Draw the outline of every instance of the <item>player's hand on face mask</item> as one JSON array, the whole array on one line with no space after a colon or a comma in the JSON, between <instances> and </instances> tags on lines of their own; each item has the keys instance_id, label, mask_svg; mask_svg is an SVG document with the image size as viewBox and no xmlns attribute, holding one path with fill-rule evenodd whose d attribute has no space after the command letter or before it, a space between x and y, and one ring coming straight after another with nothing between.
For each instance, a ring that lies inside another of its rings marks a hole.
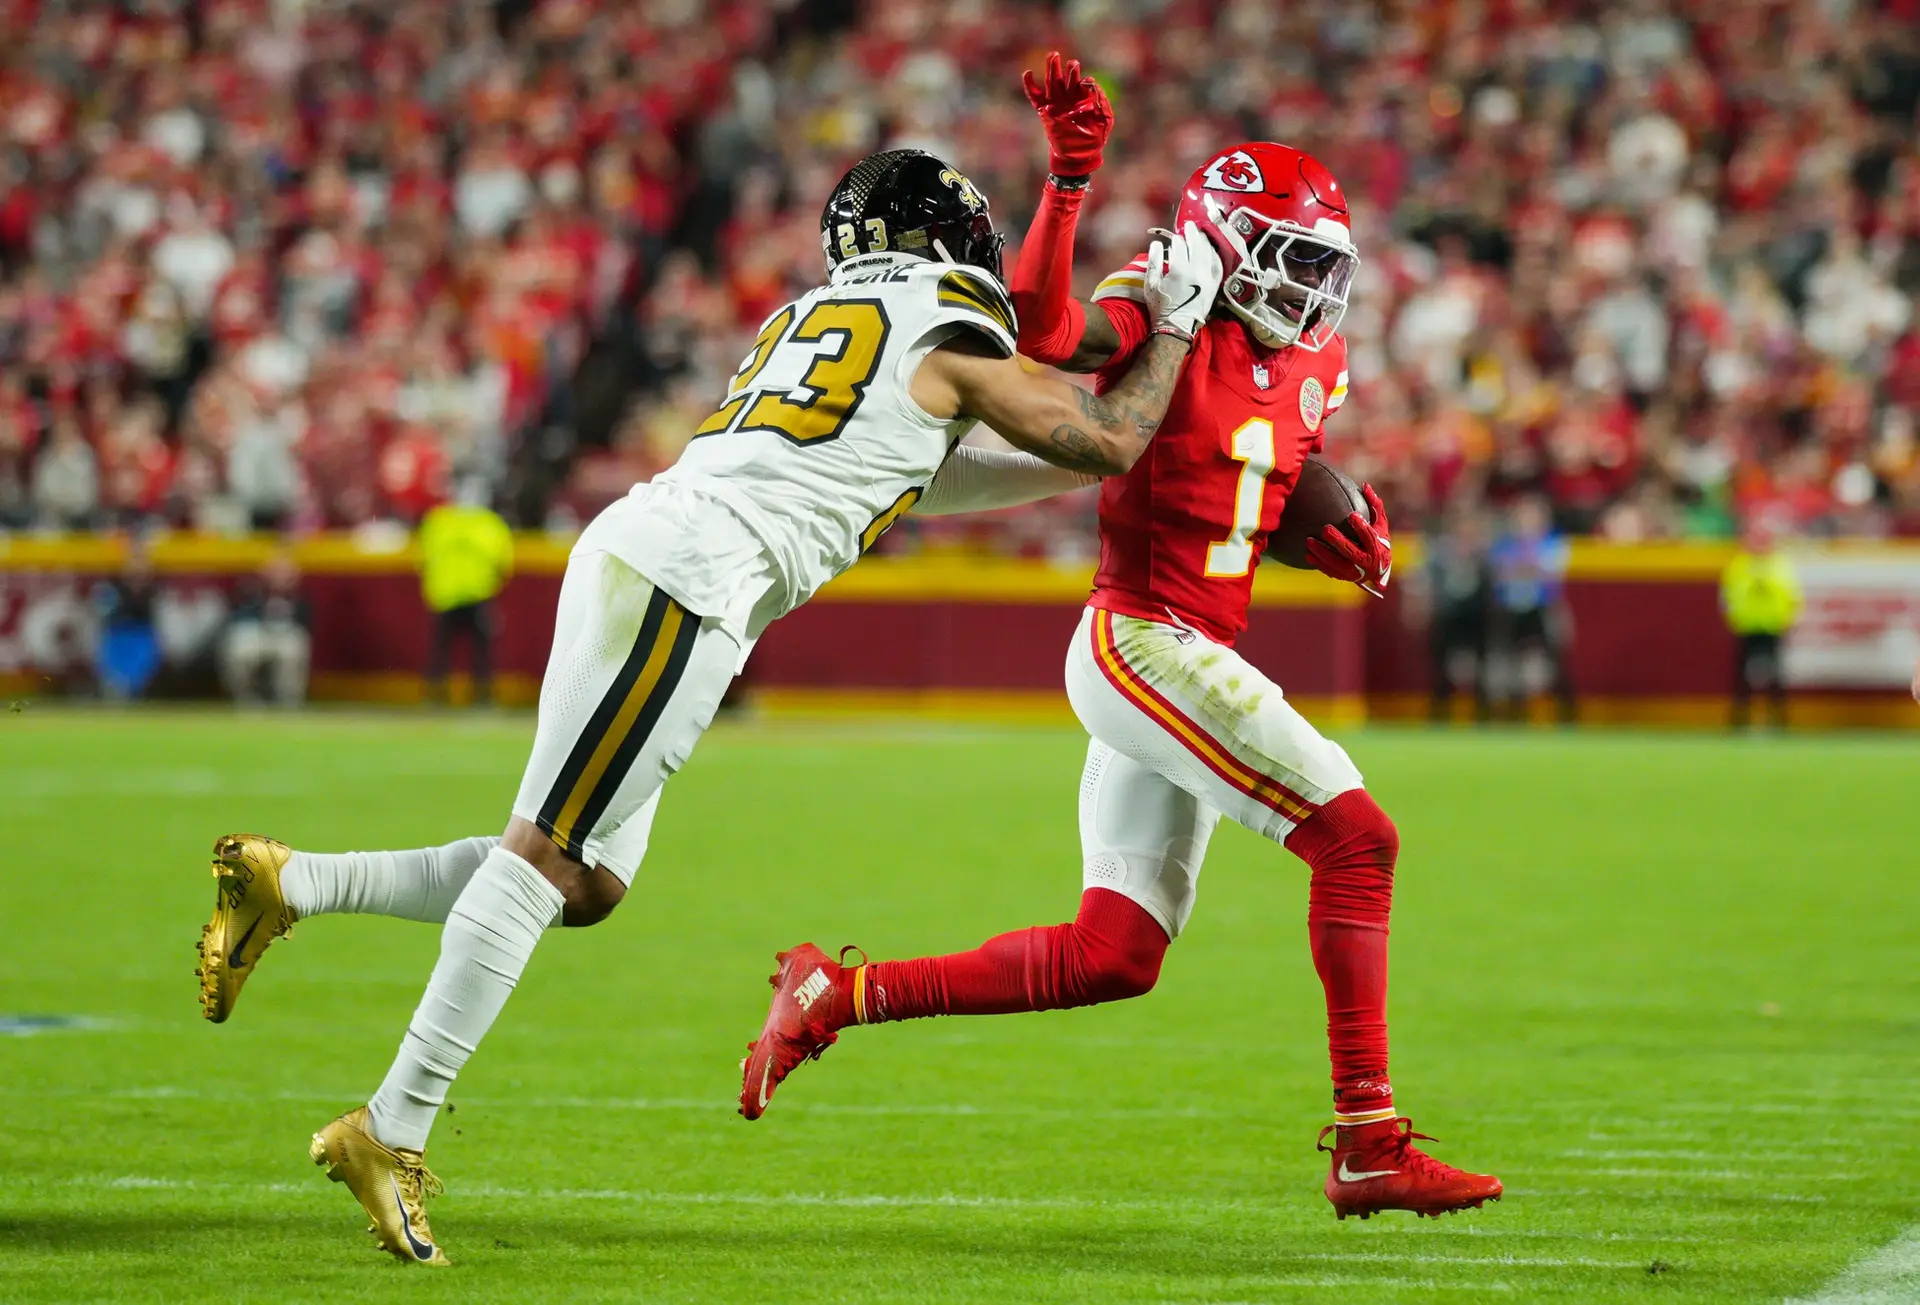
<instances>
[{"instance_id":1,"label":"player's hand on face mask","mask_svg":"<svg viewBox=\"0 0 1920 1305\"><path fill-rule=\"evenodd\" d=\"M1219 291L1223 274L1222 261L1208 237L1191 221L1178 234L1157 229L1149 247L1145 275L1146 298L1155 333L1174 334L1190 341L1206 322Z\"/></svg>"},{"instance_id":2,"label":"player's hand on face mask","mask_svg":"<svg viewBox=\"0 0 1920 1305\"><path fill-rule=\"evenodd\" d=\"M1384 505L1369 484L1361 490L1371 512L1371 522L1359 512L1351 513L1344 527L1331 525L1305 544L1306 557L1318 570L1334 579L1353 582L1374 597L1382 597L1391 575L1392 559L1388 517Z\"/></svg>"},{"instance_id":3,"label":"player's hand on face mask","mask_svg":"<svg viewBox=\"0 0 1920 1305\"><path fill-rule=\"evenodd\" d=\"M1114 123L1113 109L1104 92L1092 78L1083 76L1079 60L1065 61L1058 51L1049 53L1045 75L1038 79L1031 70L1022 73L1026 96L1040 115L1049 145L1049 173L1059 177L1085 177L1098 170Z\"/></svg>"}]
</instances>

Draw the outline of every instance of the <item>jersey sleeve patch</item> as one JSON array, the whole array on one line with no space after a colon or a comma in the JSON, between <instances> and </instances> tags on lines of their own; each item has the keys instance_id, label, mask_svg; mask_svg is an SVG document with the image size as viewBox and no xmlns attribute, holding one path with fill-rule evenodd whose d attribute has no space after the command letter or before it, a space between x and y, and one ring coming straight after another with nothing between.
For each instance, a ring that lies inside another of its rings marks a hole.
<instances>
[{"instance_id":1,"label":"jersey sleeve patch","mask_svg":"<svg viewBox=\"0 0 1920 1305\"><path fill-rule=\"evenodd\" d=\"M1349 371L1343 368L1337 376L1334 386L1326 401L1326 414L1330 415L1343 405L1349 394Z\"/></svg>"},{"instance_id":2,"label":"jersey sleeve patch","mask_svg":"<svg viewBox=\"0 0 1920 1305\"><path fill-rule=\"evenodd\" d=\"M1147 264L1146 254L1142 254L1121 269L1111 274L1099 282L1091 298L1095 301L1113 298L1121 298L1145 302L1145 275Z\"/></svg>"},{"instance_id":3,"label":"jersey sleeve patch","mask_svg":"<svg viewBox=\"0 0 1920 1305\"><path fill-rule=\"evenodd\" d=\"M943 274L938 284L937 296L942 318L959 321L986 336L1005 358L1014 356L1017 325L1015 310L1005 290L990 277L957 268Z\"/></svg>"}]
</instances>

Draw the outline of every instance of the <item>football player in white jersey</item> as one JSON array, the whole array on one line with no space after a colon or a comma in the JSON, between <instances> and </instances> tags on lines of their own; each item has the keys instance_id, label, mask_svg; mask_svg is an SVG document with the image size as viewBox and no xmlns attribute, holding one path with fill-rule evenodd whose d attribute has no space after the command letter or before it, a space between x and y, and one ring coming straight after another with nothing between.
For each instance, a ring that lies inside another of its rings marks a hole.
<instances>
[{"instance_id":1,"label":"football player in white jersey","mask_svg":"<svg viewBox=\"0 0 1920 1305\"><path fill-rule=\"evenodd\" d=\"M563 581L532 753L504 836L400 852L313 854L255 835L226 835L215 842L216 910L200 941L203 1013L223 1022L267 947L297 920L328 913L374 913L444 923L442 951L392 1068L371 1101L315 1133L309 1155L362 1203L381 1247L408 1263L447 1264L428 1227L424 1202L440 1188L423 1163L428 1132L452 1082L501 1010L545 928L598 923L619 903L641 862L663 782L683 765L762 630L849 567L902 513L974 511L1036 500L1130 468L1160 423L1194 335L1214 302L1222 267L1209 242L1192 226L1153 245L1146 285L1155 334L1123 381L1101 396L1025 370L1014 356L1016 317L1001 280L1000 243L983 196L958 170L919 150L891 150L862 159L842 180L823 211L822 238L830 279L768 319L724 397L675 466L599 515L577 541ZM980 421L1025 453L992 453L959 444Z\"/></svg>"}]
</instances>

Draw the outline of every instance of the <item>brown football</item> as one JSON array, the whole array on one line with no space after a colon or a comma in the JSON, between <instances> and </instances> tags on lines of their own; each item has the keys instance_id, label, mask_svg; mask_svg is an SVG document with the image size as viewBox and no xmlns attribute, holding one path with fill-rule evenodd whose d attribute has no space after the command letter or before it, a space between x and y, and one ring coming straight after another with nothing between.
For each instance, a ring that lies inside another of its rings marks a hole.
<instances>
[{"instance_id":1,"label":"brown football","mask_svg":"<svg viewBox=\"0 0 1920 1305\"><path fill-rule=\"evenodd\" d=\"M1316 457L1309 457L1303 465L1298 479L1284 506L1281 517L1268 542L1267 554L1287 566L1299 569L1313 569L1306 556L1306 542L1329 525L1344 525L1350 514L1357 512L1371 522L1371 513L1356 483L1336 468Z\"/></svg>"}]
</instances>

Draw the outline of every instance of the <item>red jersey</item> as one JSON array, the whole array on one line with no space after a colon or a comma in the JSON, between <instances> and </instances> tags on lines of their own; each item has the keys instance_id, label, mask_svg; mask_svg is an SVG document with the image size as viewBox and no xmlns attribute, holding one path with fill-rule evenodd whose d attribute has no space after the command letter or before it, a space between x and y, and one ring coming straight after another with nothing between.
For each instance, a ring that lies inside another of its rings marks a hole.
<instances>
[{"instance_id":1,"label":"red jersey","mask_svg":"<svg viewBox=\"0 0 1920 1305\"><path fill-rule=\"evenodd\" d=\"M1338 336L1322 351L1262 348L1234 316L1215 316L1200 330L1159 430L1130 472L1104 481L1099 502L1100 561L1090 605L1150 620L1176 619L1222 643L1231 644L1245 627L1254 571L1307 455L1322 447L1324 421L1345 402L1348 386L1345 340ZM1124 344L1096 377L1096 389L1103 392L1120 380L1149 335L1150 323L1143 302L1144 256L1102 282L1093 297L1112 317Z\"/></svg>"}]
</instances>

